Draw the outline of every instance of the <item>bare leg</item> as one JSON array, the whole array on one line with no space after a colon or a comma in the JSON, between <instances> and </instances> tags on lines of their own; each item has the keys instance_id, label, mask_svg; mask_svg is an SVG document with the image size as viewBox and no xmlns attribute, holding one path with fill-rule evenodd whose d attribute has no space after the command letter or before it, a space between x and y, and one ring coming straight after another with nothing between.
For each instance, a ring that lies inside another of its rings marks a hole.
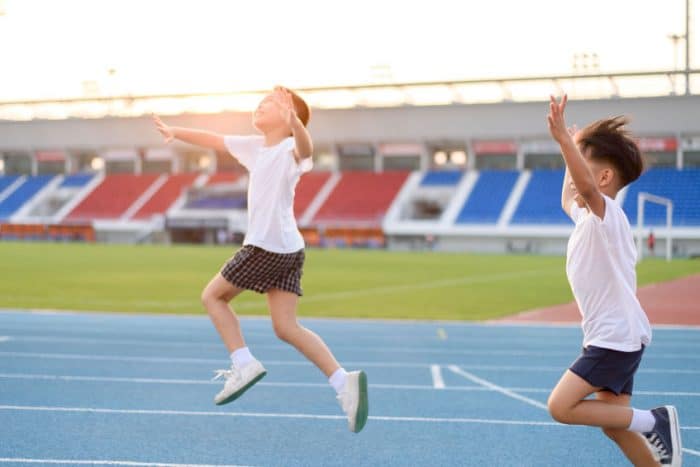
<instances>
[{"instance_id":1,"label":"bare leg","mask_svg":"<svg viewBox=\"0 0 700 467\"><path fill-rule=\"evenodd\" d=\"M204 289L201 296L201 300L208 313L211 320L229 352L245 347L245 342L241 331L239 319L228 304L231 300L243 291L243 289L237 288L217 273Z\"/></svg>"},{"instance_id":2,"label":"bare leg","mask_svg":"<svg viewBox=\"0 0 700 467\"><path fill-rule=\"evenodd\" d=\"M598 400L583 400L589 395L596 392L600 389L592 386L580 377L569 370L567 370L551 393L548 402L548 408L552 417L561 423L594 426L603 428L622 429L627 429L631 423L632 411L629 407L611 404Z\"/></svg>"},{"instance_id":3,"label":"bare leg","mask_svg":"<svg viewBox=\"0 0 700 467\"><path fill-rule=\"evenodd\" d=\"M276 334L280 339L292 345L323 372L327 377L331 376L340 366L329 349L321 338L316 334L298 323L297 318L297 310L298 298L296 294L272 288L267 294L268 305L270 310L273 327Z\"/></svg>"},{"instance_id":4,"label":"bare leg","mask_svg":"<svg viewBox=\"0 0 700 467\"><path fill-rule=\"evenodd\" d=\"M603 428L602 432L617 444L632 464L637 467L655 467L660 465L655 459L642 436L638 433L629 431L625 429ZM610 392L599 392L595 394L598 400L606 403L628 407L631 399L630 395L622 394L618 396Z\"/></svg>"}]
</instances>

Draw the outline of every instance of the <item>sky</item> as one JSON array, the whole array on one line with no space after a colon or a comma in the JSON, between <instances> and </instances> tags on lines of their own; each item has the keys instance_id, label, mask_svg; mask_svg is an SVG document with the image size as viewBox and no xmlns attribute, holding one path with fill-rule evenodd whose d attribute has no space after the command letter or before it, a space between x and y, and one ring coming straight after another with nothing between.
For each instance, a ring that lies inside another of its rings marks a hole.
<instances>
[{"instance_id":1,"label":"sky","mask_svg":"<svg viewBox=\"0 0 700 467\"><path fill-rule=\"evenodd\" d=\"M337 1L203 0L0 0L0 101L10 101L84 96L86 92L102 94L149 94L222 92L265 89L277 84L295 87L362 84L387 81L404 82L563 74L573 73L573 54L597 53L601 72L671 69L674 65L674 48L667 34L683 34L685 0L570 0L406 1L370 0ZM691 30L691 65L700 66L700 43ZM684 47L678 49L678 64L683 65ZM690 12L700 19L697 1Z\"/></svg>"}]
</instances>

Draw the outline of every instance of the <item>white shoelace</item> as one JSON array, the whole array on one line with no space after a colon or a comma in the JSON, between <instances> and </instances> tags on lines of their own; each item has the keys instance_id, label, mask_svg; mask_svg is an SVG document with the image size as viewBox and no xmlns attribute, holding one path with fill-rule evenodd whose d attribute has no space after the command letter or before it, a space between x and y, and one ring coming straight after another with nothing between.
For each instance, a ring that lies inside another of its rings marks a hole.
<instances>
[{"instance_id":1,"label":"white shoelace","mask_svg":"<svg viewBox=\"0 0 700 467\"><path fill-rule=\"evenodd\" d=\"M659 456L659 460L663 460L668 458L669 454L666 449L666 448L660 438L656 433L653 433L648 436L645 436L648 441L650 446L655 453Z\"/></svg>"},{"instance_id":2,"label":"white shoelace","mask_svg":"<svg viewBox=\"0 0 700 467\"><path fill-rule=\"evenodd\" d=\"M215 375L212 379L212 381L217 380L224 377L227 382L231 379L235 379L237 380L241 378L240 372L233 368L229 369L219 369L214 371Z\"/></svg>"}]
</instances>

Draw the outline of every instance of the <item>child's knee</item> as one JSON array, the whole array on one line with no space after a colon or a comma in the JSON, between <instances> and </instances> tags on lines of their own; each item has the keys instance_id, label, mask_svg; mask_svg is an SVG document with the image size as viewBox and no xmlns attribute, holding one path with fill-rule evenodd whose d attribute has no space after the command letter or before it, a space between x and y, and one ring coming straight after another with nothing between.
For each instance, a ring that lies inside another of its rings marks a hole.
<instances>
[{"instance_id":1,"label":"child's knee","mask_svg":"<svg viewBox=\"0 0 700 467\"><path fill-rule=\"evenodd\" d=\"M223 300L225 298L218 295L209 287L205 287L202 291L200 296L200 300L204 307L208 309L214 304L218 301Z\"/></svg>"},{"instance_id":2,"label":"child's knee","mask_svg":"<svg viewBox=\"0 0 700 467\"><path fill-rule=\"evenodd\" d=\"M554 420L560 423L569 423L569 407L560 400L552 395L551 394L547 402L547 408L550 415Z\"/></svg>"},{"instance_id":3,"label":"child's knee","mask_svg":"<svg viewBox=\"0 0 700 467\"><path fill-rule=\"evenodd\" d=\"M273 329L277 337L281 340L290 343L294 340L294 337L298 328L298 324L296 322L282 321L273 321Z\"/></svg>"},{"instance_id":4,"label":"child's knee","mask_svg":"<svg viewBox=\"0 0 700 467\"><path fill-rule=\"evenodd\" d=\"M204 288L201 293L200 296L200 300L202 304L206 307L211 300L211 295L207 288Z\"/></svg>"}]
</instances>

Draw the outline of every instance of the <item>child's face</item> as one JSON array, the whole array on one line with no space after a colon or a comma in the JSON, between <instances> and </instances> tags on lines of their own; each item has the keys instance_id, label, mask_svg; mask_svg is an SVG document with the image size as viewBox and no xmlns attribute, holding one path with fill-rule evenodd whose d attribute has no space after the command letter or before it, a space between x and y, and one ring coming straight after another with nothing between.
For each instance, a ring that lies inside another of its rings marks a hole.
<instances>
[{"instance_id":1,"label":"child's face","mask_svg":"<svg viewBox=\"0 0 700 467\"><path fill-rule=\"evenodd\" d=\"M262 100L256 109L253 114L253 124L255 128L262 132L269 131L286 125L282 117L280 105L275 101L273 93L270 93Z\"/></svg>"},{"instance_id":2,"label":"child's face","mask_svg":"<svg viewBox=\"0 0 700 467\"><path fill-rule=\"evenodd\" d=\"M601 191L607 192L613 181L615 174L614 167L610 164L604 161L599 161L591 158L592 149L590 148L583 149L579 143L578 133L574 135L574 139L580 150L585 162L589 168L593 177ZM570 187L575 194L574 199L581 208L586 204L583 199L577 191L572 180Z\"/></svg>"}]
</instances>

